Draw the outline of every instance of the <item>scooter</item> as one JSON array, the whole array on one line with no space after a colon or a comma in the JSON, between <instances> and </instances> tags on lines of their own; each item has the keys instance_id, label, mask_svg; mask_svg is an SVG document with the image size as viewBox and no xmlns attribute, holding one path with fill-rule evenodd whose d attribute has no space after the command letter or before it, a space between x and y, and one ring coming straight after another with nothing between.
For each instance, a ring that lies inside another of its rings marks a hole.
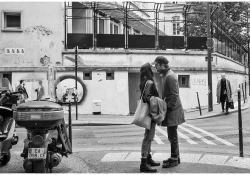
<instances>
[{"instance_id":1,"label":"scooter","mask_svg":"<svg viewBox=\"0 0 250 175\"><path fill-rule=\"evenodd\" d=\"M2 92L0 88L0 152L0 159L1 165L5 165L9 162L11 158L11 154L10 150L14 144L15 145L16 145L18 141L18 137L15 133L15 126L16 124L14 119L13 118L13 110L16 106L17 104L18 96L14 95L19 93L21 92L16 92L12 93L8 90L3 90Z\"/></svg>"},{"instance_id":2,"label":"scooter","mask_svg":"<svg viewBox=\"0 0 250 175\"><path fill-rule=\"evenodd\" d=\"M48 172L52 173L52 168L58 166L61 161L63 156L68 156L68 154L72 154L72 149L64 119L64 112L62 106L58 104L54 101L47 101L47 99L39 101L32 101L24 103L19 105L14 113L14 118L19 126L25 127L27 131L27 137L24 141L24 147L23 151L20 156L24 158L23 167L27 173L48 173Z\"/></svg>"}]
</instances>

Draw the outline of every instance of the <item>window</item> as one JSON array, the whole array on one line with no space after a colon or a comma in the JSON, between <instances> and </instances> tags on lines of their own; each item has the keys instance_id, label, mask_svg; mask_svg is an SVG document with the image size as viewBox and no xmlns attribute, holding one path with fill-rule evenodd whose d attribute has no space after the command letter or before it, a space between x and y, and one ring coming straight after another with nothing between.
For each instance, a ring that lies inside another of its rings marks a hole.
<instances>
[{"instance_id":1,"label":"window","mask_svg":"<svg viewBox=\"0 0 250 175\"><path fill-rule=\"evenodd\" d=\"M106 72L106 80L114 80L114 72Z\"/></svg>"},{"instance_id":2,"label":"window","mask_svg":"<svg viewBox=\"0 0 250 175\"><path fill-rule=\"evenodd\" d=\"M84 72L83 75L83 80L92 80L92 72Z\"/></svg>"},{"instance_id":3,"label":"window","mask_svg":"<svg viewBox=\"0 0 250 175\"><path fill-rule=\"evenodd\" d=\"M119 23L113 20L111 20L110 23L110 34L118 34L118 29L119 29L118 25Z\"/></svg>"},{"instance_id":4,"label":"window","mask_svg":"<svg viewBox=\"0 0 250 175\"><path fill-rule=\"evenodd\" d=\"M173 19L173 35L180 35L180 16L174 16Z\"/></svg>"},{"instance_id":5,"label":"window","mask_svg":"<svg viewBox=\"0 0 250 175\"><path fill-rule=\"evenodd\" d=\"M99 34L104 34L104 19L99 19Z\"/></svg>"},{"instance_id":6,"label":"window","mask_svg":"<svg viewBox=\"0 0 250 175\"><path fill-rule=\"evenodd\" d=\"M110 34L113 34L113 23L110 23Z\"/></svg>"},{"instance_id":7,"label":"window","mask_svg":"<svg viewBox=\"0 0 250 175\"><path fill-rule=\"evenodd\" d=\"M178 75L178 79L179 87L186 88L190 87L189 86L189 79L190 75Z\"/></svg>"},{"instance_id":8,"label":"window","mask_svg":"<svg viewBox=\"0 0 250 175\"><path fill-rule=\"evenodd\" d=\"M22 17L23 19L22 12L20 11L2 11L2 31L22 31L22 26L23 28L22 24L23 20Z\"/></svg>"},{"instance_id":9,"label":"window","mask_svg":"<svg viewBox=\"0 0 250 175\"><path fill-rule=\"evenodd\" d=\"M114 34L118 34L118 26L116 25L114 25Z\"/></svg>"}]
</instances>

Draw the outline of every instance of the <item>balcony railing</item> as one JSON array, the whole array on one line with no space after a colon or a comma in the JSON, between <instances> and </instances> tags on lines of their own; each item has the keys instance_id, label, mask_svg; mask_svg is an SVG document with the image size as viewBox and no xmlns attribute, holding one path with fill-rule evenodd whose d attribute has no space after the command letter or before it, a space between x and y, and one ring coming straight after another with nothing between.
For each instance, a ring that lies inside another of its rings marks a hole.
<instances>
[{"instance_id":1,"label":"balcony railing","mask_svg":"<svg viewBox=\"0 0 250 175\"><path fill-rule=\"evenodd\" d=\"M125 35L119 34L97 34L97 42L96 47L99 48L125 48ZM67 47L68 49L72 49L77 46L83 49L92 48L94 47L93 42L93 34L84 34L72 33L68 33L67 36ZM129 35L128 38L128 48L131 49L156 49L155 44L155 36L153 35ZM159 49L184 49L184 36L159 36ZM187 49L192 49L203 50L207 48L206 45L206 37L188 37L187 41L188 45Z\"/></svg>"},{"instance_id":2,"label":"balcony railing","mask_svg":"<svg viewBox=\"0 0 250 175\"><path fill-rule=\"evenodd\" d=\"M125 35L119 34L97 34L96 46L94 46L93 38L93 34L68 33L67 36L67 49L74 49L77 45L79 49L102 48L125 48ZM185 49L184 36L159 36L159 48L155 47L155 35L128 35L128 49L152 49L150 50L158 49L162 50L171 49ZM214 52L216 52L231 58L236 61L241 62L239 63L244 63L244 59L240 49L231 45L226 44L228 43L223 43L217 40L215 40ZM207 39L206 37L187 37L187 43L186 50L203 50L207 49L206 43Z\"/></svg>"}]
</instances>

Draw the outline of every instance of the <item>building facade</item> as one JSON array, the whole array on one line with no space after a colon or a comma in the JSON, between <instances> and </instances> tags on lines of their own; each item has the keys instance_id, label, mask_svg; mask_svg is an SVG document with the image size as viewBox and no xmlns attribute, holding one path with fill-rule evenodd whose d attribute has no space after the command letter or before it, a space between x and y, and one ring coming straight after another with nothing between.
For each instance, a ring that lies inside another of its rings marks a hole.
<instances>
[{"instance_id":1,"label":"building facade","mask_svg":"<svg viewBox=\"0 0 250 175\"><path fill-rule=\"evenodd\" d=\"M36 100L35 90L38 86L38 81L42 80L45 87L45 95L56 96L60 101L66 92L70 92L66 101L74 101L72 94L75 90L75 49L68 47L70 42L74 44L82 37L91 37L91 43L97 46L79 45L77 61L78 69L77 73L78 113L83 114L90 114L97 111L103 114L129 115L134 113L140 95L139 88L139 70L141 65L147 62L153 62L157 56L162 55L167 57L173 70L178 75L180 90L180 96L185 109L195 108L198 106L197 97L198 92L201 106L206 106L208 102L208 92L206 50L188 51L182 48L178 49L145 49L135 48L131 49L104 47L108 40L106 39L103 45L99 42L95 43L95 39L101 41L101 37L119 37L123 37L128 29L128 39L132 39L138 35L142 37L153 37L152 43L155 44L154 35L156 30L155 21L149 20L154 14L137 9L138 4L130 5L135 11L129 14L132 19L127 24L124 18L124 13L109 10L111 5L115 10L127 4L115 3L116 2L97 4L102 6L96 14L97 23L94 22L93 2L71 2L66 4L62 2L0 2L1 19L0 44L0 77L8 77L14 89L22 78L27 81L26 88L30 96L28 100ZM226 73L227 77L232 83L233 94L242 83L248 87L248 70L243 57L238 61L218 53L213 53L213 60L212 64L213 70L212 82L213 104L216 104L216 86L221 74ZM179 25L177 21L182 19L181 14L164 15L160 17L174 21L170 23L160 23L158 27L160 36L169 35L181 35L178 29ZM160 77L157 73L155 78L160 91ZM138 21L140 16L147 17L147 21ZM122 44L126 43L126 40L113 40ZM165 10L163 5L156 8L160 10ZM96 39L92 34L96 30ZM148 4L148 8L152 8L152 4ZM128 41L128 46L134 45ZM88 41L83 38L80 42ZM73 34L74 38L70 40ZM73 105L73 114L75 108Z\"/></svg>"}]
</instances>

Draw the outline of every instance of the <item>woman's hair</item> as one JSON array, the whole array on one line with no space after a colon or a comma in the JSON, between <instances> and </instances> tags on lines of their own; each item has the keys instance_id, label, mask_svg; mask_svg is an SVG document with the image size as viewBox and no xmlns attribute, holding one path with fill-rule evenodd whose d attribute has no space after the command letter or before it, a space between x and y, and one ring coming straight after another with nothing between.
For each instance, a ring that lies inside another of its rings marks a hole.
<instances>
[{"instance_id":1,"label":"woman's hair","mask_svg":"<svg viewBox=\"0 0 250 175\"><path fill-rule=\"evenodd\" d=\"M144 88L145 84L148 80L150 80L154 82L154 78L153 80L154 75L152 69L151 70L151 65L148 63L146 63L142 65L140 69L140 83L139 87L141 91L142 92Z\"/></svg>"},{"instance_id":2,"label":"woman's hair","mask_svg":"<svg viewBox=\"0 0 250 175\"><path fill-rule=\"evenodd\" d=\"M24 80L20 80L20 84L22 84Z\"/></svg>"}]
</instances>

